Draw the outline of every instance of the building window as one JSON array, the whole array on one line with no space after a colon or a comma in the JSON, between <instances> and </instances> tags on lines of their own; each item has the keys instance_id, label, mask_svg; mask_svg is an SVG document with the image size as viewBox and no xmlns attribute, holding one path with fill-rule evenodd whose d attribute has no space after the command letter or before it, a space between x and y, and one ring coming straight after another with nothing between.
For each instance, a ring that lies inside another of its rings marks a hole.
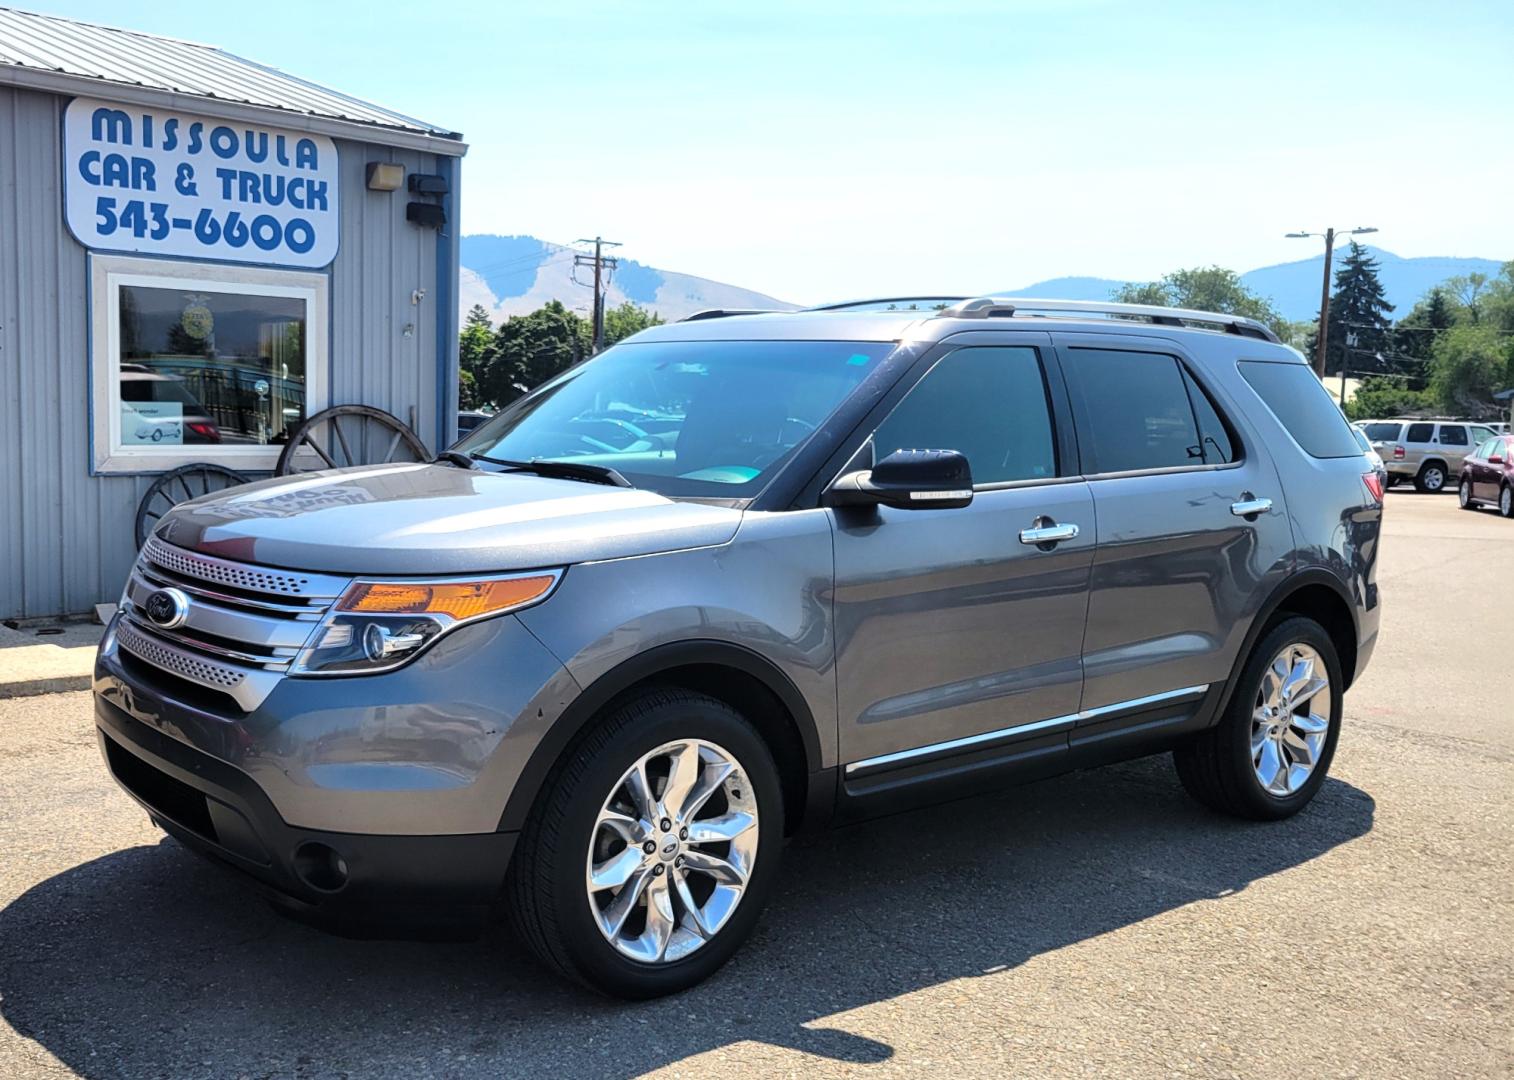
<instances>
[{"instance_id":1,"label":"building window","mask_svg":"<svg viewBox=\"0 0 1514 1080\"><path fill-rule=\"evenodd\" d=\"M283 443L303 419L326 406L328 287L323 274L96 255L91 258L93 350L93 441L96 472L158 472L192 462L209 461L252 472L272 470Z\"/></svg>"}]
</instances>

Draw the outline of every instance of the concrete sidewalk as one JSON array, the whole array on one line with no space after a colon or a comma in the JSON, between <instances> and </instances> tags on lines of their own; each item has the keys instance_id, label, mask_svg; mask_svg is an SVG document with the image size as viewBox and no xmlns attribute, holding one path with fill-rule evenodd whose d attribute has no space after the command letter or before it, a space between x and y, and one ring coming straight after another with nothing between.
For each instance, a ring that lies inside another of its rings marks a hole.
<instances>
[{"instance_id":1,"label":"concrete sidewalk","mask_svg":"<svg viewBox=\"0 0 1514 1080\"><path fill-rule=\"evenodd\" d=\"M61 623L53 626L29 628L18 630L0 624L0 699L84 689L89 688L95 650L104 631L104 626L92 623Z\"/></svg>"}]
</instances>

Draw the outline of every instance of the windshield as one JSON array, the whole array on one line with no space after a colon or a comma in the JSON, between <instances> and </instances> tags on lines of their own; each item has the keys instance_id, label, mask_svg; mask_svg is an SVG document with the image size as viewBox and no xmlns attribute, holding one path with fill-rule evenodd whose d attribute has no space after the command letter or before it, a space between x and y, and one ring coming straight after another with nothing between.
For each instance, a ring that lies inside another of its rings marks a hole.
<instances>
[{"instance_id":1,"label":"windshield","mask_svg":"<svg viewBox=\"0 0 1514 1080\"><path fill-rule=\"evenodd\" d=\"M516 461L557 460L611 467L637 486L673 497L748 498L756 494L775 467L790 456L894 347L893 343L809 341L676 341L620 344L514 404L457 445L457 451Z\"/></svg>"}]
</instances>

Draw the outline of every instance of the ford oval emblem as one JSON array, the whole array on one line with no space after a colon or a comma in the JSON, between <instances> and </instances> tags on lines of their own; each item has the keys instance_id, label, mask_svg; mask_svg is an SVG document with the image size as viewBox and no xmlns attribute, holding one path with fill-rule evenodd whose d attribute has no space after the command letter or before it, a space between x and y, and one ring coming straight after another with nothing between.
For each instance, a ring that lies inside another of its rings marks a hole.
<instances>
[{"instance_id":1,"label":"ford oval emblem","mask_svg":"<svg viewBox=\"0 0 1514 1080\"><path fill-rule=\"evenodd\" d=\"M156 591L148 596L143 606L148 619L156 626L166 629L172 629L183 625L188 616L190 604L188 596L177 588L165 588Z\"/></svg>"}]
</instances>

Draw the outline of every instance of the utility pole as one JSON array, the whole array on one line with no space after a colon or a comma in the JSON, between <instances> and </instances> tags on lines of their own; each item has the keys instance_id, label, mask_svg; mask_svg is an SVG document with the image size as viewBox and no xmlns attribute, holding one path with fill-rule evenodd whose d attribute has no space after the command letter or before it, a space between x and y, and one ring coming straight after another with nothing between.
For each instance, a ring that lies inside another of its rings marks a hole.
<instances>
[{"instance_id":1,"label":"utility pole","mask_svg":"<svg viewBox=\"0 0 1514 1080\"><path fill-rule=\"evenodd\" d=\"M1325 251L1321 306L1316 349L1313 365L1317 376L1323 379L1326 374L1326 346L1328 330L1333 245L1338 232L1331 226L1323 233L1299 231L1286 234L1287 238L1323 237L1325 241ZM1350 236L1378 232L1377 227L1357 227L1350 230L1343 230L1342 234Z\"/></svg>"},{"instance_id":2,"label":"utility pole","mask_svg":"<svg viewBox=\"0 0 1514 1080\"><path fill-rule=\"evenodd\" d=\"M575 254L574 267L593 265L592 350L595 354L602 349L604 334L604 297L609 281L609 271L613 271L618 265L618 261L612 257L608 258L603 255L603 248L622 246L619 242L606 241L597 236L591 240L581 237L576 243L594 244L594 255Z\"/></svg>"}]
</instances>

